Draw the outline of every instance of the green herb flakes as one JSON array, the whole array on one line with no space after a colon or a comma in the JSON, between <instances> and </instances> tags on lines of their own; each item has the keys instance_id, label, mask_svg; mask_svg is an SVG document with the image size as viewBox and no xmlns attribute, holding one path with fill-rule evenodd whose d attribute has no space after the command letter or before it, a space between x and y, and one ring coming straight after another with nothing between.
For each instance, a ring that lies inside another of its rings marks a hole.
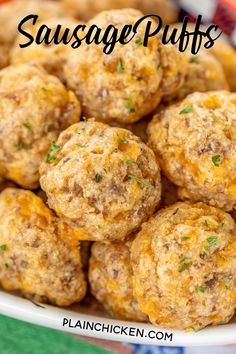
<instances>
[{"instance_id":1,"label":"green herb flakes","mask_svg":"<svg viewBox=\"0 0 236 354\"><path fill-rule=\"evenodd\" d=\"M81 148L84 148L85 146L81 144L77 144L75 145Z\"/></svg>"},{"instance_id":2,"label":"green herb flakes","mask_svg":"<svg viewBox=\"0 0 236 354\"><path fill-rule=\"evenodd\" d=\"M30 150L32 147L32 145L30 144L25 144L25 146L26 150Z\"/></svg>"},{"instance_id":3,"label":"green herb flakes","mask_svg":"<svg viewBox=\"0 0 236 354\"><path fill-rule=\"evenodd\" d=\"M209 225L206 219L203 224L205 227L209 227Z\"/></svg>"},{"instance_id":4,"label":"green herb flakes","mask_svg":"<svg viewBox=\"0 0 236 354\"><path fill-rule=\"evenodd\" d=\"M195 288L197 292L199 292L204 293L206 289L206 287L200 286L196 286L196 288Z\"/></svg>"},{"instance_id":5,"label":"green herb flakes","mask_svg":"<svg viewBox=\"0 0 236 354\"><path fill-rule=\"evenodd\" d=\"M32 127L32 125L31 124L26 122L27 123L23 123L23 126L28 129L31 129Z\"/></svg>"},{"instance_id":6,"label":"green herb flakes","mask_svg":"<svg viewBox=\"0 0 236 354\"><path fill-rule=\"evenodd\" d=\"M135 42L138 47L139 47L143 45L143 40L142 42L141 38L137 38Z\"/></svg>"},{"instance_id":7,"label":"green herb flakes","mask_svg":"<svg viewBox=\"0 0 236 354\"><path fill-rule=\"evenodd\" d=\"M23 148L23 143L21 142L19 142L17 146L18 151L21 151Z\"/></svg>"},{"instance_id":8,"label":"green herb flakes","mask_svg":"<svg viewBox=\"0 0 236 354\"><path fill-rule=\"evenodd\" d=\"M53 127L53 124L48 124L47 127L47 132L51 132Z\"/></svg>"},{"instance_id":9,"label":"green herb flakes","mask_svg":"<svg viewBox=\"0 0 236 354\"><path fill-rule=\"evenodd\" d=\"M184 237L181 237L181 242L184 242L188 240L190 238L186 236L182 236Z\"/></svg>"},{"instance_id":10,"label":"green herb flakes","mask_svg":"<svg viewBox=\"0 0 236 354\"><path fill-rule=\"evenodd\" d=\"M152 185L144 181L143 181L137 177L130 175L127 176L129 177L127 178L132 179L136 181L140 184L150 189L155 189L155 186Z\"/></svg>"},{"instance_id":11,"label":"green herb flakes","mask_svg":"<svg viewBox=\"0 0 236 354\"><path fill-rule=\"evenodd\" d=\"M199 57L195 55L191 56L191 57L189 61L191 63L199 63Z\"/></svg>"},{"instance_id":12,"label":"green herb flakes","mask_svg":"<svg viewBox=\"0 0 236 354\"><path fill-rule=\"evenodd\" d=\"M52 142L51 147L51 151L56 152L60 151L61 149L62 148L54 143L56 142Z\"/></svg>"},{"instance_id":13,"label":"green herb flakes","mask_svg":"<svg viewBox=\"0 0 236 354\"><path fill-rule=\"evenodd\" d=\"M218 241L218 237L216 236L212 236L208 238L207 239L208 243L211 245L216 245Z\"/></svg>"},{"instance_id":14,"label":"green herb flakes","mask_svg":"<svg viewBox=\"0 0 236 354\"><path fill-rule=\"evenodd\" d=\"M204 246L202 250L205 254L209 255L210 254L210 250L209 248L210 247Z\"/></svg>"},{"instance_id":15,"label":"green herb flakes","mask_svg":"<svg viewBox=\"0 0 236 354\"><path fill-rule=\"evenodd\" d=\"M188 258L187 257L183 257L178 263L179 264L181 264L185 262Z\"/></svg>"},{"instance_id":16,"label":"green herb flakes","mask_svg":"<svg viewBox=\"0 0 236 354\"><path fill-rule=\"evenodd\" d=\"M99 183L101 179L101 175L97 173L95 176L95 179L97 183Z\"/></svg>"},{"instance_id":17,"label":"green herb flakes","mask_svg":"<svg viewBox=\"0 0 236 354\"><path fill-rule=\"evenodd\" d=\"M56 158L53 154L49 153L48 154L45 160L46 162L47 163L48 163L53 160L56 160Z\"/></svg>"},{"instance_id":18,"label":"green herb flakes","mask_svg":"<svg viewBox=\"0 0 236 354\"><path fill-rule=\"evenodd\" d=\"M212 163L217 167L219 167L221 160L221 156L220 155L216 155L212 157Z\"/></svg>"},{"instance_id":19,"label":"green herb flakes","mask_svg":"<svg viewBox=\"0 0 236 354\"><path fill-rule=\"evenodd\" d=\"M127 104L126 102L124 106L126 107L125 108L129 109L131 113L135 113L136 111L132 104L132 99L131 96L128 100Z\"/></svg>"},{"instance_id":20,"label":"green herb flakes","mask_svg":"<svg viewBox=\"0 0 236 354\"><path fill-rule=\"evenodd\" d=\"M180 115L185 114L192 112L193 110L193 106L191 105L192 106L188 106L184 108L184 109L179 112L179 114L182 114Z\"/></svg>"},{"instance_id":21,"label":"green herb flakes","mask_svg":"<svg viewBox=\"0 0 236 354\"><path fill-rule=\"evenodd\" d=\"M179 272L182 272L189 268L192 264L192 262L187 262L189 263L184 263L180 269L179 268Z\"/></svg>"},{"instance_id":22,"label":"green herb flakes","mask_svg":"<svg viewBox=\"0 0 236 354\"><path fill-rule=\"evenodd\" d=\"M123 138L119 138L118 137L117 142L127 144L129 143L128 140L127 140Z\"/></svg>"},{"instance_id":23,"label":"green herb flakes","mask_svg":"<svg viewBox=\"0 0 236 354\"><path fill-rule=\"evenodd\" d=\"M48 88L44 87L42 87L41 90L46 93L50 91Z\"/></svg>"},{"instance_id":24,"label":"green herb flakes","mask_svg":"<svg viewBox=\"0 0 236 354\"><path fill-rule=\"evenodd\" d=\"M32 144L26 143L25 144L21 142L19 142L17 146L18 151L20 151L24 149L29 150L32 148Z\"/></svg>"},{"instance_id":25,"label":"green herb flakes","mask_svg":"<svg viewBox=\"0 0 236 354\"><path fill-rule=\"evenodd\" d=\"M7 245L5 244L4 244L0 245L0 247L1 251L5 252L7 249Z\"/></svg>"},{"instance_id":26,"label":"green herb flakes","mask_svg":"<svg viewBox=\"0 0 236 354\"><path fill-rule=\"evenodd\" d=\"M124 67L122 58L119 58L118 61L118 65L117 69L118 73L123 73L124 71Z\"/></svg>"},{"instance_id":27,"label":"green herb flakes","mask_svg":"<svg viewBox=\"0 0 236 354\"><path fill-rule=\"evenodd\" d=\"M126 160L125 162L127 166L128 164L128 166L132 164L132 161L131 160Z\"/></svg>"}]
</instances>

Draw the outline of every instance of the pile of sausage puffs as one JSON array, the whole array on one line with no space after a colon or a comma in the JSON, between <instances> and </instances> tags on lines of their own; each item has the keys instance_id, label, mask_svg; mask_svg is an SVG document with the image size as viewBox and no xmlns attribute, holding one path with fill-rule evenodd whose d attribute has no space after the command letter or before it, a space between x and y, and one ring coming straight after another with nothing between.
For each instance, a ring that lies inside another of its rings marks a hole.
<instances>
[{"instance_id":1,"label":"pile of sausage puffs","mask_svg":"<svg viewBox=\"0 0 236 354\"><path fill-rule=\"evenodd\" d=\"M29 13L37 13L44 24L56 29L57 22L72 28L80 21L86 21L87 26L95 24L104 30L111 23L118 27L134 23L146 13L155 12L160 14L165 22L172 23L177 21L177 11L172 1L112 0L88 2L84 0L70 1L15 0L1 6L0 17L0 282L3 289L17 292L34 301L62 306L69 306L84 300L90 293L114 318L151 323L158 326L188 330L198 330L207 326L228 323L233 316L236 306L236 95L236 52L225 39L219 39L214 47L193 56L188 50L181 54L175 46L163 45L158 38L152 37L147 48L142 43L145 20L132 42L125 46L118 44L110 55L104 54L102 46L93 43L73 49L63 45L33 45L19 50L20 38L17 29L18 22ZM27 31L38 31L33 27Z\"/></svg>"}]
</instances>

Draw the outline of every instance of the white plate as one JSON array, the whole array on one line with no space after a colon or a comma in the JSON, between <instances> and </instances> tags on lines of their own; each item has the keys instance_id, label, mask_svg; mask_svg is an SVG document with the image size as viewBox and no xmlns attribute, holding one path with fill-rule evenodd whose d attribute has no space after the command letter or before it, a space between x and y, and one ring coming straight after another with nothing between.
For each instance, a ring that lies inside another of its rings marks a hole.
<instances>
[{"instance_id":1,"label":"white plate","mask_svg":"<svg viewBox=\"0 0 236 354\"><path fill-rule=\"evenodd\" d=\"M41 305L33 303L16 295L9 294L0 290L0 313L12 317L36 324L75 334L109 340L125 342L167 346L196 346L236 344L236 316L230 324L219 326L206 328L196 333L192 332L187 332L161 328L148 324L124 321L108 318L102 313L96 313L76 305L68 309L60 308L47 305ZM85 324L90 327L96 323L96 329L75 327L76 323L83 327ZM71 328L67 325L63 327L63 319L70 319ZM110 329L101 331L102 326ZM123 334L119 333L123 325ZM158 339L154 337L157 334Z\"/></svg>"}]
</instances>

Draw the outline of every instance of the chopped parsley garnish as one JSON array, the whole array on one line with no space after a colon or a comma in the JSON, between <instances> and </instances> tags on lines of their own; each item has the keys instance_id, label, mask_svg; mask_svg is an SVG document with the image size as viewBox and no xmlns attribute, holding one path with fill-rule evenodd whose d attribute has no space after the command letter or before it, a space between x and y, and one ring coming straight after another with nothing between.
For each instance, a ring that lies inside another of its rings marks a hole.
<instances>
[{"instance_id":1,"label":"chopped parsley garnish","mask_svg":"<svg viewBox=\"0 0 236 354\"><path fill-rule=\"evenodd\" d=\"M189 268L192 264L192 262L187 262L189 263L184 263L183 265L179 270L179 272L182 272Z\"/></svg>"},{"instance_id":2,"label":"chopped parsley garnish","mask_svg":"<svg viewBox=\"0 0 236 354\"><path fill-rule=\"evenodd\" d=\"M220 227L223 228L225 224L224 223L223 221L221 224L220 222Z\"/></svg>"},{"instance_id":3,"label":"chopped parsley garnish","mask_svg":"<svg viewBox=\"0 0 236 354\"><path fill-rule=\"evenodd\" d=\"M132 104L132 100L131 96L128 100L128 101L125 105L124 104L125 108L129 109L131 113L135 113L136 111Z\"/></svg>"},{"instance_id":4,"label":"chopped parsley garnish","mask_svg":"<svg viewBox=\"0 0 236 354\"><path fill-rule=\"evenodd\" d=\"M216 245L218 240L218 237L217 236L214 236L207 238L208 243L211 245Z\"/></svg>"},{"instance_id":5,"label":"chopped parsley garnish","mask_svg":"<svg viewBox=\"0 0 236 354\"><path fill-rule=\"evenodd\" d=\"M125 162L128 166L131 165L132 161L130 160L126 160Z\"/></svg>"},{"instance_id":6,"label":"chopped parsley garnish","mask_svg":"<svg viewBox=\"0 0 236 354\"><path fill-rule=\"evenodd\" d=\"M232 275L224 275L223 279L227 281L232 279Z\"/></svg>"},{"instance_id":7,"label":"chopped parsley garnish","mask_svg":"<svg viewBox=\"0 0 236 354\"><path fill-rule=\"evenodd\" d=\"M178 263L179 264L181 264L185 262L188 258L187 257L183 257Z\"/></svg>"},{"instance_id":8,"label":"chopped parsley garnish","mask_svg":"<svg viewBox=\"0 0 236 354\"><path fill-rule=\"evenodd\" d=\"M136 181L140 184L146 187L151 189L155 189L155 186L152 185L144 181L143 181L137 177L130 175L127 176L129 177L127 178L132 179Z\"/></svg>"},{"instance_id":9,"label":"chopped parsley garnish","mask_svg":"<svg viewBox=\"0 0 236 354\"><path fill-rule=\"evenodd\" d=\"M0 244L0 248L3 252L6 251L7 247L7 245L6 244L2 244L1 246Z\"/></svg>"},{"instance_id":10,"label":"chopped parsley garnish","mask_svg":"<svg viewBox=\"0 0 236 354\"><path fill-rule=\"evenodd\" d=\"M206 219L203 224L204 226L209 227L209 225Z\"/></svg>"},{"instance_id":11,"label":"chopped parsley garnish","mask_svg":"<svg viewBox=\"0 0 236 354\"><path fill-rule=\"evenodd\" d=\"M141 38L137 38L135 42L136 43L138 47L143 45L143 40L142 42Z\"/></svg>"},{"instance_id":12,"label":"chopped parsley garnish","mask_svg":"<svg viewBox=\"0 0 236 354\"><path fill-rule=\"evenodd\" d=\"M117 142L127 144L129 143L128 140L122 138L118 138L117 141Z\"/></svg>"},{"instance_id":13,"label":"chopped parsley garnish","mask_svg":"<svg viewBox=\"0 0 236 354\"><path fill-rule=\"evenodd\" d=\"M204 293L206 289L206 287L200 286L196 286L196 288L195 288L197 292L199 292Z\"/></svg>"},{"instance_id":14,"label":"chopped parsley garnish","mask_svg":"<svg viewBox=\"0 0 236 354\"><path fill-rule=\"evenodd\" d=\"M48 163L53 160L56 160L56 157L50 153L48 153L48 154L45 161L47 162L45 163Z\"/></svg>"},{"instance_id":15,"label":"chopped parsley garnish","mask_svg":"<svg viewBox=\"0 0 236 354\"><path fill-rule=\"evenodd\" d=\"M7 263L5 263L5 267L8 268L9 268L9 264Z\"/></svg>"},{"instance_id":16,"label":"chopped parsley garnish","mask_svg":"<svg viewBox=\"0 0 236 354\"><path fill-rule=\"evenodd\" d=\"M28 129L31 129L32 127L33 126L29 123L23 123L23 126Z\"/></svg>"},{"instance_id":17,"label":"chopped parsley garnish","mask_svg":"<svg viewBox=\"0 0 236 354\"><path fill-rule=\"evenodd\" d=\"M191 62L189 63L199 63L199 57L195 55L194 55L192 56L191 57L189 61Z\"/></svg>"},{"instance_id":18,"label":"chopped parsley garnish","mask_svg":"<svg viewBox=\"0 0 236 354\"><path fill-rule=\"evenodd\" d=\"M124 67L122 58L119 58L118 61L118 66L117 70L119 73L123 73L124 71Z\"/></svg>"},{"instance_id":19,"label":"chopped parsley garnish","mask_svg":"<svg viewBox=\"0 0 236 354\"><path fill-rule=\"evenodd\" d=\"M97 183L99 183L101 179L101 175L97 173L95 176L95 179Z\"/></svg>"},{"instance_id":20,"label":"chopped parsley garnish","mask_svg":"<svg viewBox=\"0 0 236 354\"><path fill-rule=\"evenodd\" d=\"M47 128L47 132L51 132L53 127L53 124L48 124Z\"/></svg>"},{"instance_id":21,"label":"chopped parsley garnish","mask_svg":"<svg viewBox=\"0 0 236 354\"><path fill-rule=\"evenodd\" d=\"M218 167L219 167L221 160L221 156L220 155L216 155L212 157L212 161L215 166Z\"/></svg>"},{"instance_id":22,"label":"chopped parsley garnish","mask_svg":"<svg viewBox=\"0 0 236 354\"><path fill-rule=\"evenodd\" d=\"M53 142L51 144L51 152L55 152L53 153L60 151L61 149L61 147L55 144L57 143ZM48 154L45 161L47 162L45 163L48 163L53 160L56 160L56 156L54 154L50 153L48 153Z\"/></svg>"},{"instance_id":23,"label":"chopped parsley garnish","mask_svg":"<svg viewBox=\"0 0 236 354\"><path fill-rule=\"evenodd\" d=\"M179 114L185 114L189 113L193 111L193 106L191 105L192 106L188 106L184 108L184 109L179 112Z\"/></svg>"},{"instance_id":24,"label":"chopped parsley garnish","mask_svg":"<svg viewBox=\"0 0 236 354\"><path fill-rule=\"evenodd\" d=\"M176 215L178 213L179 209L180 208L177 208L172 215Z\"/></svg>"},{"instance_id":25,"label":"chopped parsley garnish","mask_svg":"<svg viewBox=\"0 0 236 354\"><path fill-rule=\"evenodd\" d=\"M205 246L204 246L202 251L206 254L209 255L210 254L210 250L209 247Z\"/></svg>"},{"instance_id":26,"label":"chopped parsley garnish","mask_svg":"<svg viewBox=\"0 0 236 354\"><path fill-rule=\"evenodd\" d=\"M32 148L32 144L27 143L25 144L21 142L19 142L17 146L18 151L20 151L25 148L26 150L30 150Z\"/></svg>"},{"instance_id":27,"label":"chopped parsley garnish","mask_svg":"<svg viewBox=\"0 0 236 354\"><path fill-rule=\"evenodd\" d=\"M23 149L23 143L19 142L17 146L19 152L20 151Z\"/></svg>"},{"instance_id":28,"label":"chopped parsley garnish","mask_svg":"<svg viewBox=\"0 0 236 354\"><path fill-rule=\"evenodd\" d=\"M47 92L51 91L47 88L45 87L42 87L41 90L46 93Z\"/></svg>"},{"instance_id":29,"label":"chopped parsley garnish","mask_svg":"<svg viewBox=\"0 0 236 354\"><path fill-rule=\"evenodd\" d=\"M86 146L81 144L77 144L75 145L81 148L84 148Z\"/></svg>"},{"instance_id":30,"label":"chopped parsley garnish","mask_svg":"<svg viewBox=\"0 0 236 354\"><path fill-rule=\"evenodd\" d=\"M157 70L159 70L161 66L161 64L160 62L157 66Z\"/></svg>"},{"instance_id":31,"label":"chopped parsley garnish","mask_svg":"<svg viewBox=\"0 0 236 354\"><path fill-rule=\"evenodd\" d=\"M52 142L51 147L51 151L56 152L60 151L61 149L62 148L54 143L56 142Z\"/></svg>"},{"instance_id":32,"label":"chopped parsley garnish","mask_svg":"<svg viewBox=\"0 0 236 354\"><path fill-rule=\"evenodd\" d=\"M30 150L32 147L32 145L30 144L25 144L25 146L26 150Z\"/></svg>"},{"instance_id":33,"label":"chopped parsley garnish","mask_svg":"<svg viewBox=\"0 0 236 354\"><path fill-rule=\"evenodd\" d=\"M186 236L182 236L184 237L181 237L181 242L183 242L189 239L190 238Z\"/></svg>"}]
</instances>

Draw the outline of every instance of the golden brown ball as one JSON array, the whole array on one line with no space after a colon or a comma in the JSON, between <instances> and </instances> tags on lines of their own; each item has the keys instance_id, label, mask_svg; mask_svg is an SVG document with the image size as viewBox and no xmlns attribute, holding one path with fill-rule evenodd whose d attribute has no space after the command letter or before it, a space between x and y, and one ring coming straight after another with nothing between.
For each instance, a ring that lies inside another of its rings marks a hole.
<instances>
[{"instance_id":1,"label":"golden brown ball","mask_svg":"<svg viewBox=\"0 0 236 354\"><path fill-rule=\"evenodd\" d=\"M235 179L236 169L236 94L225 91L214 91L205 93L193 93L178 103L163 110L153 118L148 127L149 142L149 146L153 148L159 161L164 174L175 184L180 187L179 192L181 199L189 199L193 201L202 201L229 211L236 208L236 183Z\"/></svg>"},{"instance_id":2,"label":"golden brown ball","mask_svg":"<svg viewBox=\"0 0 236 354\"><path fill-rule=\"evenodd\" d=\"M91 120L76 124L61 133L56 143L57 152L52 152L49 159L40 166L40 181L41 187L47 194L49 206L60 216L64 218L81 231L81 240L118 240L122 239L139 227L141 223L149 217L155 210L160 200L161 187L159 167L152 150L128 130L112 127L105 124Z\"/></svg>"},{"instance_id":3,"label":"golden brown ball","mask_svg":"<svg viewBox=\"0 0 236 354\"><path fill-rule=\"evenodd\" d=\"M82 269L82 265L80 253L80 245L75 231L62 221L57 218L48 208L41 199L31 192L19 189L7 188L0 195L0 250L1 254L0 261L0 282L4 289L12 291L18 291L25 296L41 302L48 302L61 306L68 306L75 302L82 300L86 292L86 283Z\"/></svg>"},{"instance_id":4,"label":"golden brown ball","mask_svg":"<svg viewBox=\"0 0 236 354\"><path fill-rule=\"evenodd\" d=\"M90 117L109 123L115 121L126 124L134 123L154 110L159 103L164 94L171 94L173 90L179 87L184 77L186 68L184 58L174 47L162 46L156 37L150 37L148 47L143 46L143 39L146 26L148 20L144 20L140 25L135 36L128 44L124 45L117 43L112 53L107 55L103 52L104 44L97 45L93 43L88 46L84 41L79 49L72 49L68 52L64 72L65 79L69 87L74 91L81 101L84 115ZM120 30L125 24L130 24L134 25L139 18L142 17L142 13L133 9L126 9L124 10L113 10L100 13L88 23L88 28L94 23L104 31L110 23ZM152 26L156 27L156 23L152 19Z\"/></svg>"},{"instance_id":5,"label":"golden brown ball","mask_svg":"<svg viewBox=\"0 0 236 354\"><path fill-rule=\"evenodd\" d=\"M197 330L206 326L227 323L233 315L236 307L236 226L230 215L218 209L202 203L193 204L185 203L177 203L160 211L147 222L143 224L142 229L133 242L131 249L131 256L134 278L134 295L137 299L140 310L149 316L150 321L154 324L166 327L182 329L193 329Z\"/></svg>"},{"instance_id":6,"label":"golden brown ball","mask_svg":"<svg viewBox=\"0 0 236 354\"><path fill-rule=\"evenodd\" d=\"M130 254L131 240L124 242L95 242L92 247L92 252L89 264L89 277L90 289L95 298L103 305L105 309L115 317L127 320L139 321L143 322L147 319L145 315L141 313L137 305L137 302L133 296L132 271L130 260Z\"/></svg>"},{"instance_id":7,"label":"golden brown ball","mask_svg":"<svg viewBox=\"0 0 236 354\"><path fill-rule=\"evenodd\" d=\"M15 66L10 66L0 71L0 175L20 185L25 188L34 189L38 187L39 183L39 177L38 170L40 164L47 154L52 142L57 139L59 132L80 119L80 104L74 94L66 89L62 83L56 77L48 75L44 70L33 65L27 64Z\"/></svg>"}]
</instances>

